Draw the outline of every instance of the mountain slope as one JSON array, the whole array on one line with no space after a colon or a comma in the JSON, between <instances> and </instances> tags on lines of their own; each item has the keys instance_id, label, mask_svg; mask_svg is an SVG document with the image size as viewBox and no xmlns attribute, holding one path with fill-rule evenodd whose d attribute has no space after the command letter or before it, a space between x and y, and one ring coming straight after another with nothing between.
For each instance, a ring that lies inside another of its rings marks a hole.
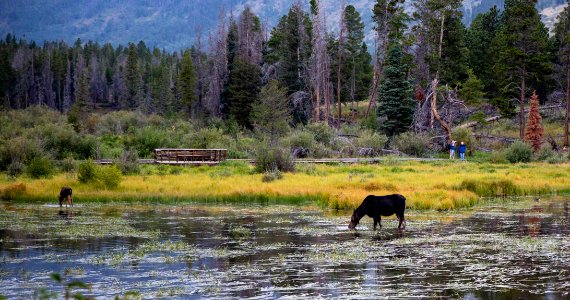
<instances>
[{"instance_id":1,"label":"mountain slope","mask_svg":"<svg viewBox=\"0 0 570 300\"><path fill-rule=\"evenodd\" d=\"M297 0L190 0L183 1L168 0L6 0L0 2L0 34L14 33L27 39L40 42L44 40L64 40L71 43L78 38L97 41L101 43L125 44L142 40L148 45L171 50L181 49L194 44L200 31L204 43L207 38L207 32L214 28L223 8L227 15L237 15L247 4L271 26L275 25L280 16L286 13L292 3ZM504 0L464 0L464 23L469 24L476 14L486 11L494 5L502 8ZM545 17L546 24L553 24L555 17L564 7L566 0L539 0L537 7ZM345 3L354 5L362 15L368 31L372 29L371 10L375 0L346 0ZM325 0L325 5L329 14L328 23L335 27L338 19L339 1Z\"/></svg>"}]
</instances>

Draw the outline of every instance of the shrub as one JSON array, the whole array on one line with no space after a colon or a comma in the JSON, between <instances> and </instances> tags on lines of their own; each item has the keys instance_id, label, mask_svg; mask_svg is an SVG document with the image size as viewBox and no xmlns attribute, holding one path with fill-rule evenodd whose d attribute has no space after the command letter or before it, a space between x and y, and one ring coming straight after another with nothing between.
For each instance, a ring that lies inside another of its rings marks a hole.
<instances>
[{"instance_id":1,"label":"shrub","mask_svg":"<svg viewBox=\"0 0 570 300\"><path fill-rule=\"evenodd\" d=\"M490 155L489 157L489 161L493 163L500 164L508 163L508 161L506 158L505 152L501 151L493 151Z\"/></svg>"},{"instance_id":2,"label":"shrub","mask_svg":"<svg viewBox=\"0 0 570 300\"><path fill-rule=\"evenodd\" d=\"M23 183L18 183L4 188L0 194L0 198L6 200L12 200L21 195L25 194L26 190L26 185Z\"/></svg>"},{"instance_id":3,"label":"shrub","mask_svg":"<svg viewBox=\"0 0 570 300\"><path fill-rule=\"evenodd\" d=\"M281 171L277 170L269 170L265 172L262 178L262 182L271 182L277 180L279 180L283 178Z\"/></svg>"},{"instance_id":4,"label":"shrub","mask_svg":"<svg viewBox=\"0 0 570 300\"><path fill-rule=\"evenodd\" d=\"M131 148L136 149L140 157L150 157L153 152L154 154L154 149L161 148L167 148L173 144L169 139L169 134L164 130L154 127L148 126L143 128L135 130L134 136L127 143Z\"/></svg>"},{"instance_id":5,"label":"shrub","mask_svg":"<svg viewBox=\"0 0 570 300\"><path fill-rule=\"evenodd\" d=\"M319 143L321 143L326 146L330 145L335 135L334 129L333 129L325 123L311 123L304 128L313 135L315 141Z\"/></svg>"},{"instance_id":6,"label":"shrub","mask_svg":"<svg viewBox=\"0 0 570 300\"><path fill-rule=\"evenodd\" d=\"M98 166L95 170L95 181L97 186L107 189L113 189L117 187L120 183L122 179L122 175L120 170L114 165L108 165L106 166Z\"/></svg>"},{"instance_id":7,"label":"shrub","mask_svg":"<svg viewBox=\"0 0 570 300\"><path fill-rule=\"evenodd\" d=\"M290 152L280 148L273 148L261 147L256 150L255 164L255 168L256 172L260 173L268 171L277 170L285 172L294 171L294 164Z\"/></svg>"},{"instance_id":8,"label":"shrub","mask_svg":"<svg viewBox=\"0 0 570 300\"><path fill-rule=\"evenodd\" d=\"M71 157L68 157L61 161L61 167L64 172L68 172L69 173L74 172L77 168L77 164L75 160Z\"/></svg>"},{"instance_id":9,"label":"shrub","mask_svg":"<svg viewBox=\"0 0 570 300\"><path fill-rule=\"evenodd\" d=\"M120 158L114 160L115 165L124 175L135 174L140 174L140 167L137 161L138 157L135 151L124 150Z\"/></svg>"},{"instance_id":10,"label":"shrub","mask_svg":"<svg viewBox=\"0 0 570 300\"><path fill-rule=\"evenodd\" d=\"M20 162L25 164L29 162L33 157L40 155L41 151L34 142L30 139L22 137L16 137L5 142L0 148L0 168L5 170L12 162Z\"/></svg>"},{"instance_id":11,"label":"shrub","mask_svg":"<svg viewBox=\"0 0 570 300\"><path fill-rule=\"evenodd\" d=\"M87 160L89 161L84 162L79 165L78 172L78 180L82 183L87 183L91 182L95 180L96 167L93 161L91 160Z\"/></svg>"},{"instance_id":12,"label":"shrub","mask_svg":"<svg viewBox=\"0 0 570 300\"><path fill-rule=\"evenodd\" d=\"M531 146L521 141L517 141L510 145L505 151L505 157L508 161L512 163L523 162L530 162L532 157L532 150Z\"/></svg>"},{"instance_id":13,"label":"shrub","mask_svg":"<svg viewBox=\"0 0 570 300\"><path fill-rule=\"evenodd\" d=\"M394 138L392 147L406 154L418 157L422 157L427 155L430 151L429 148L430 140L429 136L421 134L417 134L417 135L412 132L405 132Z\"/></svg>"},{"instance_id":14,"label":"shrub","mask_svg":"<svg viewBox=\"0 0 570 300\"><path fill-rule=\"evenodd\" d=\"M462 143L462 141L466 144L467 148L467 155L472 155L476 146L476 140L472 135L472 130L471 130L467 128L457 128L452 131L452 139L457 141L456 146L457 148L459 145L461 141Z\"/></svg>"},{"instance_id":15,"label":"shrub","mask_svg":"<svg viewBox=\"0 0 570 300\"><path fill-rule=\"evenodd\" d=\"M51 160L45 157L34 157L30 162L26 168L26 172L30 177L35 179L49 176L53 173L54 169L53 164Z\"/></svg>"},{"instance_id":16,"label":"shrub","mask_svg":"<svg viewBox=\"0 0 570 300\"><path fill-rule=\"evenodd\" d=\"M556 155L556 154L549 145L543 145L535 154L535 160L538 161L547 161L550 159L554 158Z\"/></svg>"},{"instance_id":17,"label":"shrub","mask_svg":"<svg viewBox=\"0 0 570 300\"><path fill-rule=\"evenodd\" d=\"M361 132L355 143L357 147L362 148L372 148L376 154L383 149L389 138L385 135L374 132L368 130L364 130L366 131Z\"/></svg>"},{"instance_id":18,"label":"shrub","mask_svg":"<svg viewBox=\"0 0 570 300\"><path fill-rule=\"evenodd\" d=\"M293 152L296 157L305 157L309 156L313 152L313 148L316 143L314 138L311 132L305 131L298 131L287 137L285 142Z\"/></svg>"},{"instance_id":19,"label":"shrub","mask_svg":"<svg viewBox=\"0 0 570 300\"><path fill-rule=\"evenodd\" d=\"M25 166L24 164L18 161L14 161L8 165L7 172L8 176L12 177L16 177L20 175L24 172Z\"/></svg>"}]
</instances>

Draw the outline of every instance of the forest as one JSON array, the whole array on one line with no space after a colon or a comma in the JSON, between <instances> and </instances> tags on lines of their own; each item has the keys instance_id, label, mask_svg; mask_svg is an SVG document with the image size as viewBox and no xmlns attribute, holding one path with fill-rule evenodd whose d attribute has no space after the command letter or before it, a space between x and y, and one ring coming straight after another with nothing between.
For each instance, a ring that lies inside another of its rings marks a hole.
<instances>
[{"instance_id":1,"label":"forest","mask_svg":"<svg viewBox=\"0 0 570 300\"><path fill-rule=\"evenodd\" d=\"M18 173L35 158L64 159L150 157L153 147L229 147L231 158L246 158L274 148L277 156L316 157L378 155L384 150L416 156L438 153L453 139L465 139L472 155L478 147L486 152L504 149L505 145L478 142L473 127L498 135L511 142L518 139L527 141L536 153L546 146L558 150L568 143L568 123L570 72L570 8L566 7L551 30L545 28L532 0L513 0L477 16L467 29L462 23L461 0L423 0L414 2L411 15L403 11L404 0L378 0L373 8L374 46L366 45L363 21L354 6L347 4L338 16L326 16L319 0L311 0L305 7L298 1L271 29L247 7L237 17L220 10L217 28L189 48L174 52L147 47L144 42L115 45L77 40L72 46L60 41L30 42L11 33L0 43L0 78L1 116L0 168ZM542 121L537 109L530 108L530 98L537 100L536 106L554 108L554 114L547 114ZM327 18L333 18L338 30L329 29ZM488 119L501 120L493 125L484 126Z\"/></svg>"}]
</instances>

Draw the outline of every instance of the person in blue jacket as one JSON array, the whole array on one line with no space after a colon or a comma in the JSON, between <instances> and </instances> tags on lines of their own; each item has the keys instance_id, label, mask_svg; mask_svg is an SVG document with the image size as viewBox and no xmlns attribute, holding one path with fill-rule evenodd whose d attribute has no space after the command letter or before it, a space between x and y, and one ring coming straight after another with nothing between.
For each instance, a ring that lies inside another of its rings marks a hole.
<instances>
[{"instance_id":1,"label":"person in blue jacket","mask_svg":"<svg viewBox=\"0 0 570 300\"><path fill-rule=\"evenodd\" d=\"M458 150L460 155L460 159L463 160L465 159L466 147L467 146L463 143L465 142L461 142L459 146L459 149Z\"/></svg>"},{"instance_id":2,"label":"person in blue jacket","mask_svg":"<svg viewBox=\"0 0 570 300\"><path fill-rule=\"evenodd\" d=\"M449 158L451 159L455 159L455 145L456 141L451 141L451 143L449 145L449 153L450 157Z\"/></svg>"}]
</instances>

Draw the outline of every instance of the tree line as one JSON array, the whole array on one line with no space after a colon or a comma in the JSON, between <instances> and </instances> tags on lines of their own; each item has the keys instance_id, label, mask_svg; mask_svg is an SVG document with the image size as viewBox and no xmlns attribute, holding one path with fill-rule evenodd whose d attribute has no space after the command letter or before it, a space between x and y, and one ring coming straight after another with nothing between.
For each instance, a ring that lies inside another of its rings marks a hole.
<instances>
[{"instance_id":1,"label":"tree line","mask_svg":"<svg viewBox=\"0 0 570 300\"><path fill-rule=\"evenodd\" d=\"M338 31L329 30L322 0L309 0L305 8L297 1L272 29L247 7L236 17L220 12L217 27L206 37L200 36L191 48L174 52L148 48L143 41L116 46L78 40L72 46L62 42L45 42L41 45L8 34L0 44L0 95L4 109L19 109L34 105L43 105L69 114L72 123L79 127L84 115L96 109L115 109L136 110L168 116L180 115L193 119L220 118L230 120L245 128L252 129L262 120L273 121L271 110L276 107L282 111L272 112L290 125L323 122L336 127L355 120L355 102L369 100L366 115L379 124L378 129L391 136L410 130L427 131L439 128L450 138L450 121L440 114L441 105L458 100L470 105L489 104L498 109L503 116L514 117L518 112L522 139L525 127L524 108L534 90L541 102L557 97L566 101L566 144L568 144L568 111L570 107L570 7L560 14L551 35L542 22L534 0L506 0L504 6L478 15L468 28L462 25L461 0L419 0L413 2L413 14L404 12L404 0L377 0L373 8L374 46L371 50L365 42L364 24L358 10L352 5L343 6L337 20Z\"/></svg>"}]
</instances>

